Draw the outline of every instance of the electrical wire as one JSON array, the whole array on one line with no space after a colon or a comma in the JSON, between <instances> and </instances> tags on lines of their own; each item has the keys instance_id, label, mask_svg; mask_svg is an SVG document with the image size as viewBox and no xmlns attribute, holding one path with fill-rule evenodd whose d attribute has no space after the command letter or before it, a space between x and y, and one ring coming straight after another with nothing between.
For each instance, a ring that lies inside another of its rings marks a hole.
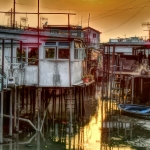
<instances>
[{"instance_id":1,"label":"electrical wire","mask_svg":"<svg viewBox=\"0 0 150 150\"><path fill-rule=\"evenodd\" d=\"M110 10L109 11L104 13L97 16L95 16L91 18L90 17L90 21L94 21L98 19L96 19L98 16L99 19L111 16L125 11L132 9L137 9L137 6L139 6L143 4L149 2L147 1L143 3L139 4L138 5L131 8L123 9L118 9L130 4L131 3L135 2L137 0L134 0L130 2L120 6L114 9ZM109 13L113 11L115 11L116 10L120 10L122 11L112 14L99 18L101 16ZM16 4L24 5L38 7L35 5L23 4L21 3L16 2ZM88 19L86 19L81 22L83 23L87 23L88 21ZM74 9L69 9L69 10L69 11L73 10L82 11L82 10ZM84 11L99 11L97 10L83 10ZM60 9L55 8L55 9L60 10L68 10L68 9ZM41 6L39 7L45 8L52 9L50 8ZM106 11L108 10L104 10L102 11Z\"/></svg>"},{"instance_id":2,"label":"electrical wire","mask_svg":"<svg viewBox=\"0 0 150 150\"><path fill-rule=\"evenodd\" d=\"M137 0L134 0L130 2L120 6L116 8L102 14L92 17L90 20L98 17L106 14L116 10L125 6L136 1ZM84 20L83 19L83 23L85 21L88 21L88 19Z\"/></svg>"},{"instance_id":3,"label":"electrical wire","mask_svg":"<svg viewBox=\"0 0 150 150\"><path fill-rule=\"evenodd\" d=\"M39 6L27 4L24 4L16 2L15 4L24 5L36 7L37 7Z\"/></svg>"},{"instance_id":4,"label":"electrical wire","mask_svg":"<svg viewBox=\"0 0 150 150\"><path fill-rule=\"evenodd\" d=\"M117 9L123 7L137 0L134 0L126 4L116 8L116 9L110 10L88 10L74 9L70 9L70 10L74 11L72 10L81 11L113 11ZM57 8L53 8L41 6L39 7L50 9L64 10L68 10L69 9L64 9L60 8L62 9ZM23 5L31 6L38 7L37 5L33 5L20 3L16 2L16 4Z\"/></svg>"},{"instance_id":5,"label":"electrical wire","mask_svg":"<svg viewBox=\"0 0 150 150\"><path fill-rule=\"evenodd\" d=\"M93 21L103 18L107 17L118 14L119 13L129 10L133 9L137 8L135 9L140 8L137 6L141 6L141 5L149 2L149 0L145 2L144 2L130 8L125 9L120 11L116 13L105 16L101 17L103 15L108 13L104 13L94 17L91 17L93 18L89 20L92 21ZM85 22L84 20L83 23L87 23L87 18ZM115 9L112 11L118 10L120 9ZM144 7L139 7L142 8ZM99 18L99 17L100 17L101 18ZM97 18L97 19L96 20L96 18Z\"/></svg>"},{"instance_id":6,"label":"electrical wire","mask_svg":"<svg viewBox=\"0 0 150 150\"><path fill-rule=\"evenodd\" d=\"M142 11L145 7L150 1L148 1L146 5L144 5L141 9L128 19L124 22L121 24L117 26L116 27L102 33L104 33L109 32L118 28L123 25L129 21Z\"/></svg>"},{"instance_id":7,"label":"electrical wire","mask_svg":"<svg viewBox=\"0 0 150 150\"><path fill-rule=\"evenodd\" d=\"M114 28L107 31L103 32L104 33L111 31L121 26L130 20L140 12L144 9L149 2L149 1L144 2L140 4L139 4L136 6L130 8L124 9L118 9L120 8L130 4L131 3L135 2L137 0L134 0L130 2L120 6L114 9L110 10L109 11L104 13L97 16L95 16L91 18L90 17L90 21L94 21L105 17L108 17L119 13L132 9L142 8L140 10L127 20L118 26ZM118 10L122 10L116 13L101 17L101 18L98 18L101 16L107 14L111 12L115 11ZM19 3L16 2L16 4L25 5L37 7L36 5L32 5ZM143 6L145 7L137 7L140 5L145 4L145 3L147 4ZM82 22L82 23L86 23L88 19L87 19ZM69 10L67 9L59 9L55 8L58 10ZM50 8L41 6L39 7L45 8L52 9ZM78 10L76 9L69 9L72 10ZM83 11L89 11L87 10L80 10ZM95 11L99 11L97 10L92 10ZM149 7L148 5L147 7ZM80 11L79 9L78 11ZM91 9L90 11L92 11Z\"/></svg>"},{"instance_id":8,"label":"electrical wire","mask_svg":"<svg viewBox=\"0 0 150 150\"><path fill-rule=\"evenodd\" d=\"M71 11L110 11L108 12L113 11L114 11L114 9L110 10L94 10L86 9L88 10L76 9L69 9ZM64 9L60 8L62 9L58 8L53 8L41 6L39 7L44 8L50 9L63 10L68 10L68 9ZM24 4L20 3L16 3L16 4L23 5L31 6L38 7L37 5ZM125 9L115 9L118 10L127 10ZM146 6L149 7L150 7L150 6ZM136 9L135 7L134 9ZM123 7L123 6L122 5L122 7ZM140 8L140 7L139 6L139 8Z\"/></svg>"}]
</instances>

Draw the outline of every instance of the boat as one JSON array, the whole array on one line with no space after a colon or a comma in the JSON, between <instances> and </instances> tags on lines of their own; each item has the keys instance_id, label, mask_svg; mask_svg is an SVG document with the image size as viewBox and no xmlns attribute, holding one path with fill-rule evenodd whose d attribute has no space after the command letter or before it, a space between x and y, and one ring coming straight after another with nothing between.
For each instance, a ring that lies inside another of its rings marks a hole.
<instances>
[{"instance_id":1,"label":"boat","mask_svg":"<svg viewBox=\"0 0 150 150\"><path fill-rule=\"evenodd\" d=\"M119 104L118 107L123 113L129 113L135 115L146 116L150 116L150 106L141 105L135 104Z\"/></svg>"}]
</instances>

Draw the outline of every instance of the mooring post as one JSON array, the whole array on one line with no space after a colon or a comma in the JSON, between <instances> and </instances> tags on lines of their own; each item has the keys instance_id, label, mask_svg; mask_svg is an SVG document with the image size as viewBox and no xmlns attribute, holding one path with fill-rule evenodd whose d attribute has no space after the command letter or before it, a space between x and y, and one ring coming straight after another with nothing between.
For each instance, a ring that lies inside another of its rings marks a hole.
<instances>
[{"instance_id":1,"label":"mooring post","mask_svg":"<svg viewBox=\"0 0 150 150\"><path fill-rule=\"evenodd\" d=\"M41 94L42 88L38 88L38 131L40 131L41 125Z\"/></svg>"}]
</instances>

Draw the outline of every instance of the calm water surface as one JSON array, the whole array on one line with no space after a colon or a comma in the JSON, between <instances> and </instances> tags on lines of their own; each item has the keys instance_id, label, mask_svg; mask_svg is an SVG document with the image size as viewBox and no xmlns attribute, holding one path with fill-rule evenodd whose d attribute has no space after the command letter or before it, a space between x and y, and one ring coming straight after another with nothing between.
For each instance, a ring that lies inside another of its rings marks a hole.
<instances>
[{"instance_id":1,"label":"calm water surface","mask_svg":"<svg viewBox=\"0 0 150 150\"><path fill-rule=\"evenodd\" d=\"M101 101L97 93L96 98L87 98L85 105L85 117L81 119L77 122L73 122L72 129L73 133L70 133L70 125L65 122L59 122L53 121L49 126L45 126L42 133L31 132L24 132L16 134L12 137L5 135L4 139L5 143L0 145L0 150L150 150L150 120L148 120L127 116L121 115L117 108L116 104L105 100Z\"/></svg>"}]
</instances>

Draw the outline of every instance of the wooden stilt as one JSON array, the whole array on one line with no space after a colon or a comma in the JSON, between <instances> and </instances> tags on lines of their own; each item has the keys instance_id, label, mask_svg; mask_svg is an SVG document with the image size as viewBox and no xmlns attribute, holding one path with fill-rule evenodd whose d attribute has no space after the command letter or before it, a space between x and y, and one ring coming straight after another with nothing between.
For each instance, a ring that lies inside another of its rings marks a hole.
<instances>
[{"instance_id":1,"label":"wooden stilt","mask_svg":"<svg viewBox=\"0 0 150 150\"><path fill-rule=\"evenodd\" d=\"M19 87L18 92L17 105L17 115L16 120L17 118L16 122L17 121L16 127L16 131L19 132L19 124L20 110L20 97L21 91L21 87Z\"/></svg>"},{"instance_id":2,"label":"wooden stilt","mask_svg":"<svg viewBox=\"0 0 150 150\"><path fill-rule=\"evenodd\" d=\"M4 93L2 89L1 94L1 98L0 96L1 100L1 104L0 102L1 105L0 110L0 143L3 143L3 95Z\"/></svg>"},{"instance_id":3,"label":"wooden stilt","mask_svg":"<svg viewBox=\"0 0 150 150\"><path fill-rule=\"evenodd\" d=\"M30 117L33 122L33 108L32 110L33 104L32 105L33 96L33 89L30 88Z\"/></svg>"},{"instance_id":4,"label":"wooden stilt","mask_svg":"<svg viewBox=\"0 0 150 150\"><path fill-rule=\"evenodd\" d=\"M40 131L41 125L41 94L42 88L38 88L38 131Z\"/></svg>"},{"instance_id":5,"label":"wooden stilt","mask_svg":"<svg viewBox=\"0 0 150 150\"><path fill-rule=\"evenodd\" d=\"M17 111L17 87L15 86L14 100L14 128L16 131L16 123L17 125L16 121L17 123L16 119L17 113L16 115Z\"/></svg>"},{"instance_id":6,"label":"wooden stilt","mask_svg":"<svg viewBox=\"0 0 150 150\"><path fill-rule=\"evenodd\" d=\"M9 113L10 113L9 126L9 135L12 135L12 130L13 126L12 121L12 102L13 94L13 90L10 90L10 108Z\"/></svg>"}]
</instances>

